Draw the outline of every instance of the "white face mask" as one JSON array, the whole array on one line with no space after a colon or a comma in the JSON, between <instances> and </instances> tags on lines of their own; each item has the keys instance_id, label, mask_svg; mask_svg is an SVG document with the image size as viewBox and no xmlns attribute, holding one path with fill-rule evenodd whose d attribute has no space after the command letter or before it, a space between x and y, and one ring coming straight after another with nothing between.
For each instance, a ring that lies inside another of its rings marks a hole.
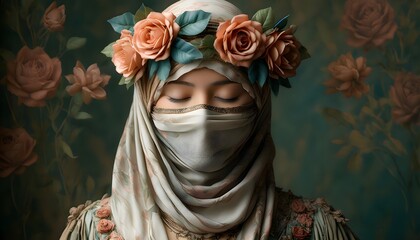
<instances>
[{"instance_id":1,"label":"white face mask","mask_svg":"<svg viewBox=\"0 0 420 240\"><path fill-rule=\"evenodd\" d=\"M210 172L219 170L228 164L232 156L247 140L252 130L257 108L254 105L231 108L219 108L207 105L198 105L184 109L154 109L152 116L155 125L160 139L173 153L180 163L193 170L206 172Z\"/></svg>"}]
</instances>

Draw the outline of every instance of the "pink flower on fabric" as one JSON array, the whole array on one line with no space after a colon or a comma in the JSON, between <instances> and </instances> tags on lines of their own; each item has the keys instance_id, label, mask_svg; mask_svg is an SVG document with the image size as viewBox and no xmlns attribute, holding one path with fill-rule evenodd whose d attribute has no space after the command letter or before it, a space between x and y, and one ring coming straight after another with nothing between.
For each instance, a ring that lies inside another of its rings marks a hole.
<instances>
[{"instance_id":1,"label":"pink flower on fabric","mask_svg":"<svg viewBox=\"0 0 420 240\"><path fill-rule=\"evenodd\" d=\"M142 58L140 54L133 48L132 40L133 38L130 31L123 29L121 33L120 39L116 41L116 42L112 47L114 52L112 57L112 61L116 67L116 71L121 74L126 78L130 78L135 76L135 81L142 77L145 71L145 65L147 60Z\"/></svg>"},{"instance_id":2,"label":"pink flower on fabric","mask_svg":"<svg viewBox=\"0 0 420 240\"><path fill-rule=\"evenodd\" d=\"M111 212L111 210L109 206L103 206L96 211L96 216L99 218L108 218L110 216Z\"/></svg>"},{"instance_id":3,"label":"pink flower on fabric","mask_svg":"<svg viewBox=\"0 0 420 240\"><path fill-rule=\"evenodd\" d=\"M294 199L291 204L291 207L294 212L299 213L304 212L306 209L306 207L302 199L297 199L299 198L295 199Z\"/></svg>"},{"instance_id":4,"label":"pink flower on fabric","mask_svg":"<svg viewBox=\"0 0 420 240\"><path fill-rule=\"evenodd\" d=\"M300 65L301 59L301 55L299 49L301 45L293 35L293 30L294 29L290 28L286 30L281 32L275 32L267 37L267 48L265 58L268 65L271 76L277 79L280 77L285 78L292 77L296 75L296 68Z\"/></svg>"},{"instance_id":5,"label":"pink flower on fabric","mask_svg":"<svg viewBox=\"0 0 420 240\"><path fill-rule=\"evenodd\" d=\"M15 60L8 62L7 68L8 68L6 79L7 88L10 92L18 97L18 101L29 107L41 107L46 105L46 99L52 98L55 94L60 83L62 70L60 61L57 57L51 59L48 55L42 48L38 47L31 49L24 45L19 51Z\"/></svg>"},{"instance_id":6,"label":"pink flower on fabric","mask_svg":"<svg viewBox=\"0 0 420 240\"><path fill-rule=\"evenodd\" d=\"M97 224L96 231L102 234L107 233L113 230L115 225L114 224L112 221L105 219L101 219Z\"/></svg>"},{"instance_id":7,"label":"pink flower on fabric","mask_svg":"<svg viewBox=\"0 0 420 240\"><path fill-rule=\"evenodd\" d=\"M108 75L101 74L99 67L95 64L90 65L86 71L84 67L78 60L76 65L73 69L73 75L65 75L66 79L73 85L66 86L66 91L72 96L81 91L83 94L83 101L86 105L91 102L92 98L100 100L105 99L106 93L103 87L107 85L111 77Z\"/></svg>"},{"instance_id":8,"label":"pink flower on fabric","mask_svg":"<svg viewBox=\"0 0 420 240\"><path fill-rule=\"evenodd\" d=\"M292 235L294 238L295 239L301 240L309 238L311 235L311 233L309 229L304 228L300 226L296 226L292 227Z\"/></svg>"},{"instance_id":9,"label":"pink flower on fabric","mask_svg":"<svg viewBox=\"0 0 420 240\"><path fill-rule=\"evenodd\" d=\"M123 240L123 237L119 234L117 232L113 231L114 232L111 232L109 236L108 235L107 240Z\"/></svg>"},{"instance_id":10,"label":"pink flower on fabric","mask_svg":"<svg viewBox=\"0 0 420 240\"><path fill-rule=\"evenodd\" d=\"M248 15L242 14L233 17L233 18L220 24L216 33L216 38L214 43L214 47L218 53L221 59L234 65L245 67L250 67L251 63L265 52L265 47L266 37L263 33L262 27L260 23L256 21L249 20Z\"/></svg>"},{"instance_id":11,"label":"pink flower on fabric","mask_svg":"<svg viewBox=\"0 0 420 240\"><path fill-rule=\"evenodd\" d=\"M22 128L12 129L4 128L0 128L0 177L6 177L14 172L18 174L23 172L25 168L35 163L38 159L38 155L34 152L34 148L37 142Z\"/></svg>"},{"instance_id":12,"label":"pink flower on fabric","mask_svg":"<svg viewBox=\"0 0 420 240\"><path fill-rule=\"evenodd\" d=\"M309 214L305 213L303 214L298 214L297 219L298 222L303 225L307 227L310 227L312 225L313 221L312 217Z\"/></svg>"},{"instance_id":13,"label":"pink flower on fabric","mask_svg":"<svg viewBox=\"0 0 420 240\"><path fill-rule=\"evenodd\" d=\"M61 5L57 8L57 4L54 0L46 10L43 16L43 23L44 27L53 32L61 31L64 29L64 25L66 18L65 9L65 5Z\"/></svg>"},{"instance_id":14,"label":"pink flower on fabric","mask_svg":"<svg viewBox=\"0 0 420 240\"><path fill-rule=\"evenodd\" d=\"M172 41L177 37L180 27L175 21L175 17L172 13L166 12L161 13L155 12L151 12L146 18L136 23L134 27L134 33L132 41L134 49L138 52L143 59L152 59L158 61L167 59L169 57L171 48Z\"/></svg>"}]
</instances>

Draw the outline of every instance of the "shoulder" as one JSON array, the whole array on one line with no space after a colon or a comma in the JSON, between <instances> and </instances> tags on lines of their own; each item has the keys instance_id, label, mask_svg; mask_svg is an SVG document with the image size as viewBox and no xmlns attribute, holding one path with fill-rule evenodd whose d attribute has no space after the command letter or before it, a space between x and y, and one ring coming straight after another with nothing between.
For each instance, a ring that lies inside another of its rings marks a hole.
<instances>
[{"instance_id":1,"label":"shoulder","mask_svg":"<svg viewBox=\"0 0 420 240\"><path fill-rule=\"evenodd\" d=\"M340 211L335 209L331 206L322 198L312 199L306 199L296 196L290 191L286 192L276 187L276 192L272 228L270 235L270 240L290 240L294 239L333 240L337 239L344 240L349 240L358 239L350 229L346 223L348 221Z\"/></svg>"},{"instance_id":2,"label":"shoulder","mask_svg":"<svg viewBox=\"0 0 420 240\"><path fill-rule=\"evenodd\" d=\"M102 199L94 202L88 201L86 203L78 205L77 207L72 207L69 211L69 213L67 225L62 234L59 240L67 240L108 239L119 239L117 234L114 230L115 226L112 219L111 209L109 203L109 197L104 196Z\"/></svg>"}]
</instances>

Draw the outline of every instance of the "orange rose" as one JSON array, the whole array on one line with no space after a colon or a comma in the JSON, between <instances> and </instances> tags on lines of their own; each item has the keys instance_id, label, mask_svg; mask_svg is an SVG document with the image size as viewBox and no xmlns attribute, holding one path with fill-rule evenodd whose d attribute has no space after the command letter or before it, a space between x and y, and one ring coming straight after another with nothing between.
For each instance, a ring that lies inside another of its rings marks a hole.
<instances>
[{"instance_id":1,"label":"orange rose","mask_svg":"<svg viewBox=\"0 0 420 240\"><path fill-rule=\"evenodd\" d=\"M297 67L300 65L301 59L301 55L299 51L301 45L293 35L293 30L294 29L290 28L286 30L281 32L276 32L272 34L267 37L267 49L265 58L269 68L270 74L272 77L278 79L279 77L286 78L295 76Z\"/></svg>"},{"instance_id":2,"label":"orange rose","mask_svg":"<svg viewBox=\"0 0 420 240\"><path fill-rule=\"evenodd\" d=\"M400 73L395 77L394 84L391 88L390 93L391 98L394 104L392 112L393 117L396 122L402 124L409 124L411 123L419 125L420 123L420 76L412 73Z\"/></svg>"},{"instance_id":3,"label":"orange rose","mask_svg":"<svg viewBox=\"0 0 420 240\"><path fill-rule=\"evenodd\" d=\"M397 28L395 21L395 15L394 10L386 0L349 0L346 2L344 15L342 19L341 26L349 32L348 44L353 47L368 47L372 46L377 47L384 44L386 40L393 39Z\"/></svg>"},{"instance_id":4,"label":"orange rose","mask_svg":"<svg viewBox=\"0 0 420 240\"><path fill-rule=\"evenodd\" d=\"M151 12L146 18L136 23L134 27L133 44L134 49L140 54L143 59L153 59L157 61L164 60L168 58L170 54L170 48L173 40L177 37L180 27L175 21L175 16L171 13L167 12L159 13L155 12Z\"/></svg>"},{"instance_id":5,"label":"orange rose","mask_svg":"<svg viewBox=\"0 0 420 240\"><path fill-rule=\"evenodd\" d=\"M229 20L220 24L216 33L216 38L214 43L214 47L221 58L223 60L237 66L249 67L253 61L258 58L264 53L266 37L263 33L261 24L258 22L250 20L247 15L242 14L236 16Z\"/></svg>"},{"instance_id":6,"label":"orange rose","mask_svg":"<svg viewBox=\"0 0 420 240\"><path fill-rule=\"evenodd\" d=\"M31 107L38 107L43 106L46 104L45 100L54 96L55 95L60 82L62 70L60 60L56 58L51 59L42 48L38 47L31 49L24 45L17 55L16 60L8 63L8 71L6 81L8 90L19 98L19 102Z\"/></svg>"},{"instance_id":7,"label":"orange rose","mask_svg":"<svg viewBox=\"0 0 420 240\"><path fill-rule=\"evenodd\" d=\"M53 32L60 31L64 29L64 25L66 18L65 9L65 5L60 5L58 8L56 3L54 0L46 10L43 17L43 21L44 27Z\"/></svg>"},{"instance_id":8,"label":"orange rose","mask_svg":"<svg viewBox=\"0 0 420 240\"><path fill-rule=\"evenodd\" d=\"M114 229L114 223L112 221L105 219L101 219L97 224L96 228L97 232L101 233L101 234L110 232L111 231Z\"/></svg>"},{"instance_id":9,"label":"orange rose","mask_svg":"<svg viewBox=\"0 0 420 240\"><path fill-rule=\"evenodd\" d=\"M0 128L0 177L5 177L9 176L12 172L19 173L24 171L26 167L30 166L38 160L37 154L33 152L36 142L23 128L11 129L4 128Z\"/></svg>"},{"instance_id":10,"label":"orange rose","mask_svg":"<svg viewBox=\"0 0 420 240\"><path fill-rule=\"evenodd\" d=\"M131 32L125 29L121 31L121 36L112 47L114 52L112 59L112 61L116 67L116 71L124 76L124 77L129 78L135 76L135 80L137 80L143 76L145 70L145 66L146 60L141 58L141 57L133 47L132 44L132 37Z\"/></svg>"},{"instance_id":11,"label":"orange rose","mask_svg":"<svg viewBox=\"0 0 420 240\"><path fill-rule=\"evenodd\" d=\"M291 207L294 212L299 213L304 212L306 209L306 207L302 199L297 199L299 198L295 199L294 199L291 204Z\"/></svg>"},{"instance_id":12,"label":"orange rose","mask_svg":"<svg viewBox=\"0 0 420 240\"><path fill-rule=\"evenodd\" d=\"M364 83L365 79L370 73L372 69L366 66L366 58L362 57L359 57L355 60L352 55L350 53L341 56L338 60L329 64L328 69L332 77L332 78L323 83L328 88L326 93L331 93L342 92L346 97L350 97L354 96L359 99L363 93L367 93L369 90L369 86Z\"/></svg>"},{"instance_id":13,"label":"orange rose","mask_svg":"<svg viewBox=\"0 0 420 240\"><path fill-rule=\"evenodd\" d=\"M310 229L307 229L300 226L293 226L292 229L292 234L294 238L295 239L300 240L309 239L311 235Z\"/></svg>"},{"instance_id":14,"label":"orange rose","mask_svg":"<svg viewBox=\"0 0 420 240\"><path fill-rule=\"evenodd\" d=\"M66 91L72 96L81 91L82 91L83 95L83 100L86 105L91 102L92 98L100 100L105 99L106 93L103 87L107 85L111 77L108 75L101 74L97 64L91 64L86 71L84 67L78 60L76 65L73 69L73 75L65 75L66 79L73 85L66 86Z\"/></svg>"}]
</instances>

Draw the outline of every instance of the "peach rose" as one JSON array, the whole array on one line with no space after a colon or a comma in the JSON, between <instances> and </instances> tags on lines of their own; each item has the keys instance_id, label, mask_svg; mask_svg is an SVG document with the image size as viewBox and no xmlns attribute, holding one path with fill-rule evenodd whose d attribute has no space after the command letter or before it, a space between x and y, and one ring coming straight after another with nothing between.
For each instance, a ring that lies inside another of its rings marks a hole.
<instances>
[{"instance_id":1,"label":"peach rose","mask_svg":"<svg viewBox=\"0 0 420 240\"><path fill-rule=\"evenodd\" d=\"M299 51L301 45L293 35L293 30L294 29L290 28L286 30L281 32L276 32L272 34L267 37L267 48L265 57L269 68L270 74L271 77L278 79L279 77L286 78L295 76L297 67L300 65L301 59L301 55Z\"/></svg>"},{"instance_id":2,"label":"peach rose","mask_svg":"<svg viewBox=\"0 0 420 240\"><path fill-rule=\"evenodd\" d=\"M137 80L143 76L145 70L145 66L146 60L142 58L132 46L132 37L131 32L125 29L121 31L121 36L112 47L114 52L112 59L112 61L116 67L116 71L124 76L124 77L129 78L135 76L135 80Z\"/></svg>"},{"instance_id":3,"label":"peach rose","mask_svg":"<svg viewBox=\"0 0 420 240\"><path fill-rule=\"evenodd\" d=\"M111 232L109 236L108 235L107 240L123 240L123 237L119 234L117 232L113 231L114 232Z\"/></svg>"},{"instance_id":4,"label":"peach rose","mask_svg":"<svg viewBox=\"0 0 420 240\"><path fill-rule=\"evenodd\" d=\"M233 17L232 19L222 23L219 26L216 33L216 38L214 43L214 47L221 58L223 60L237 66L249 67L253 61L258 58L264 53L266 37L263 33L261 24L258 22L250 20L247 15L242 14Z\"/></svg>"},{"instance_id":5,"label":"peach rose","mask_svg":"<svg viewBox=\"0 0 420 240\"><path fill-rule=\"evenodd\" d=\"M8 71L6 79L8 90L18 97L19 102L31 107L38 107L45 106L46 102L45 100L50 98L55 95L60 82L62 70L60 60L56 58L51 59L42 48L38 47L31 49L25 46L20 49L15 60L8 63Z\"/></svg>"},{"instance_id":6,"label":"peach rose","mask_svg":"<svg viewBox=\"0 0 420 240\"><path fill-rule=\"evenodd\" d=\"M412 124L420 125L420 76L412 73L399 73L394 80L394 84L391 88L390 93L391 98L394 104L392 115L395 121L400 124Z\"/></svg>"},{"instance_id":7,"label":"peach rose","mask_svg":"<svg viewBox=\"0 0 420 240\"><path fill-rule=\"evenodd\" d=\"M114 223L112 221L105 219L101 219L97 224L96 228L97 232L101 233L101 234L110 232L111 231L114 229Z\"/></svg>"},{"instance_id":8,"label":"peach rose","mask_svg":"<svg viewBox=\"0 0 420 240\"><path fill-rule=\"evenodd\" d=\"M111 212L111 210L109 206L104 206L100 208L96 211L96 216L99 218L108 218L110 216Z\"/></svg>"},{"instance_id":9,"label":"peach rose","mask_svg":"<svg viewBox=\"0 0 420 240\"><path fill-rule=\"evenodd\" d=\"M295 226L293 227L292 228L292 234L294 238L299 240L308 239L311 235L310 230L299 226Z\"/></svg>"},{"instance_id":10,"label":"peach rose","mask_svg":"<svg viewBox=\"0 0 420 240\"><path fill-rule=\"evenodd\" d=\"M164 60L168 58L170 54L171 45L173 40L177 37L180 27L175 21L175 16L171 13L167 12L159 13L155 12L151 12L146 18L136 23L134 27L133 44L134 49L140 54L143 59L153 59L157 61Z\"/></svg>"},{"instance_id":11,"label":"peach rose","mask_svg":"<svg viewBox=\"0 0 420 240\"><path fill-rule=\"evenodd\" d=\"M44 27L53 32L60 31L64 30L64 25L66 18L65 9L65 5L61 5L57 8L57 4L54 0L46 10L43 16L43 21Z\"/></svg>"},{"instance_id":12,"label":"peach rose","mask_svg":"<svg viewBox=\"0 0 420 240\"><path fill-rule=\"evenodd\" d=\"M299 213L304 212L306 208L306 207L302 199L294 199L291 204L291 207L294 212Z\"/></svg>"},{"instance_id":13,"label":"peach rose","mask_svg":"<svg viewBox=\"0 0 420 240\"><path fill-rule=\"evenodd\" d=\"M369 86L365 84L365 79L370 73L372 69L366 66L366 58L362 57L359 57L355 60L351 54L349 53L341 56L338 60L333 62L329 64L328 69L332 77L332 78L324 82L324 84L327 88L327 93L334 93L339 92L343 93L347 97L353 97L360 98L363 93L367 93L369 90Z\"/></svg>"},{"instance_id":14,"label":"peach rose","mask_svg":"<svg viewBox=\"0 0 420 240\"><path fill-rule=\"evenodd\" d=\"M37 154L33 152L36 142L23 128L11 129L4 128L0 128L0 177L5 177L9 176L13 172L17 173L21 173L29 166L36 162L38 158Z\"/></svg>"},{"instance_id":15,"label":"peach rose","mask_svg":"<svg viewBox=\"0 0 420 240\"><path fill-rule=\"evenodd\" d=\"M341 26L349 32L348 44L353 47L370 47L372 46L377 47L383 45L386 40L393 39L397 28L395 21L395 15L394 10L386 0L349 0L346 2L344 15L342 19Z\"/></svg>"},{"instance_id":16,"label":"peach rose","mask_svg":"<svg viewBox=\"0 0 420 240\"><path fill-rule=\"evenodd\" d=\"M86 105L91 102L92 98L100 100L105 99L106 93L103 87L107 85L111 77L108 75L101 74L97 64L91 64L86 71L84 67L78 60L76 65L73 69L73 75L65 75L66 79L73 85L66 86L66 91L72 96L81 91L82 91L83 95L83 101Z\"/></svg>"}]
</instances>

